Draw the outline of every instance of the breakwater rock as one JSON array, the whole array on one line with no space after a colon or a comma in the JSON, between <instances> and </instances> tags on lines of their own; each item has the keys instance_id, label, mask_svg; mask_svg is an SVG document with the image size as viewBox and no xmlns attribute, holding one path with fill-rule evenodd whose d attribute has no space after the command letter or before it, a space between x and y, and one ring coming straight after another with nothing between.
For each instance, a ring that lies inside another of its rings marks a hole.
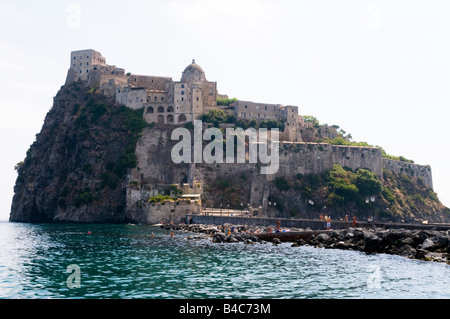
<instances>
[{"instance_id":1,"label":"breakwater rock","mask_svg":"<svg viewBox=\"0 0 450 319\"><path fill-rule=\"evenodd\" d=\"M383 253L402 256L407 258L431 261L445 262L449 263L450 259L450 250L449 231L417 230L393 229L390 230L378 229L349 228L341 230L334 230L311 236L308 240L299 240L294 242L292 246L310 245L318 248L341 249L360 251L368 253Z\"/></svg>"},{"instance_id":2,"label":"breakwater rock","mask_svg":"<svg viewBox=\"0 0 450 319\"><path fill-rule=\"evenodd\" d=\"M257 226L235 226L226 224L221 226L192 224L194 225L176 225L175 229L203 234L214 243L233 243L244 242L245 244L270 243L277 245L283 242L292 242L292 247L311 246L318 248L351 250L364 252L369 254L376 253L382 253L402 256L407 258L450 263L450 231L397 229L371 228L352 228L324 231L315 231L308 229L292 229L288 232L268 231L267 227Z\"/></svg>"}]
</instances>

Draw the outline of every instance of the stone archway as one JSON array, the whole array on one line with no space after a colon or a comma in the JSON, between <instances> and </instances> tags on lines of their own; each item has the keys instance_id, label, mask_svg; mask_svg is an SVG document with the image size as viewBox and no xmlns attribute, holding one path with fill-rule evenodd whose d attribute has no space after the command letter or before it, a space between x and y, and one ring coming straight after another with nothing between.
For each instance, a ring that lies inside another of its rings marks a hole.
<instances>
[{"instance_id":1,"label":"stone archway","mask_svg":"<svg viewBox=\"0 0 450 319\"><path fill-rule=\"evenodd\" d=\"M172 115L168 115L167 118L167 123L169 124L173 124L174 122L174 116Z\"/></svg>"},{"instance_id":2,"label":"stone archway","mask_svg":"<svg viewBox=\"0 0 450 319\"><path fill-rule=\"evenodd\" d=\"M181 179L180 180L180 186L184 186L182 185L188 183L188 178L186 174L185 173L181 173L183 174L180 174Z\"/></svg>"},{"instance_id":3,"label":"stone archway","mask_svg":"<svg viewBox=\"0 0 450 319\"><path fill-rule=\"evenodd\" d=\"M164 107L163 106L159 106L157 109L157 112L160 113L164 113Z\"/></svg>"},{"instance_id":4,"label":"stone archway","mask_svg":"<svg viewBox=\"0 0 450 319\"><path fill-rule=\"evenodd\" d=\"M185 120L187 120L185 115L183 114L181 114L180 116L179 114L178 123L183 123L187 121Z\"/></svg>"},{"instance_id":5,"label":"stone archway","mask_svg":"<svg viewBox=\"0 0 450 319\"><path fill-rule=\"evenodd\" d=\"M156 121L160 124L164 124L164 116L162 115L158 115L158 121Z\"/></svg>"}]
</instances>

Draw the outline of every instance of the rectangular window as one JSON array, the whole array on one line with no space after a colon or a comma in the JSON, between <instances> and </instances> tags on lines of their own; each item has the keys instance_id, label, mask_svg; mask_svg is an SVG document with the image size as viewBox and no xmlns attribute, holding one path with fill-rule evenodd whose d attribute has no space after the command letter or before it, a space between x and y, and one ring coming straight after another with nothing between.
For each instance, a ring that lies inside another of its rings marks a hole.
<instances>
[{"instance_id":1,"label":"rectangular window","mask_svg":"<svg viewBox=\"0 0 450 319\"><path fill-rule=\"evenodd\" d=\"M164 101L164 97L161 97L161 101Z\"/></svg>"},{"instance_id":2,"label":"rectangular window","mask_svg":"<svg viewBox=\"0 0 450 319\"><path fill-rule=\"evenodd\" d=\"M89 62L87 62L86 65L89 66Z\"/></svg>"},{"instance_id":3,"label":"rectangular window","mask_svg":"<svg viewBox=\"0 0 450 319\"><path fill-rule=\"evenodd\" d=\"M245 109L249 108L248 107L248 105L245 105Z\"/></svg>"},{"instance_id":4,"label":"rectangular window","mask_svg":"<svg viewBox=\"0 0 450 319\"><path fill-rule=\"evenodd\" d=\"M266 107L265 105L265 111L269 110L268 109L267 105Z\"/></svg>"},{"instance_id":5,"label":"rectangular window","mask_svg":"<svg viewBox=\"0 0 450 319\"><path fill-rule=\"evenodd\" d=\"M181 99L182 103L184 101L184 97L182 97Z\"/></svg>"},{"instance_id":6,"label":"rectangular window","mask_svg":"<svg viewBox=\"0 0 450 319\"><path fill-rule=\"evenodd\" d=\"M197 97L196 100L199 101L199 97Z\"/></svg>"},{"instance_id":7,"label":"rectangular window","mask_svg":"<svg viewBox=\"0 0 450 319\"><path fill-rule=\"evenodd\" d=\"M157 101L157 97L155 95L154 100L155 101Z\"/></svg>"},{"instance_id":8,"label":"rectangular window","mask_svg":"<svg viewBox=\"0 0 450 319\"><path fill-rule=\"evenodd\" d=\"M184 91L181 91L181 95L184 95Z\"/></svg>"},{"instance_id":9,"label":"rectangular window","mask_svg":"<svg viewBox=\"0 0 450 319\"><path fill-rule=\"evenodd\" d=\"M260 114L258 114L258 118L260 118Z\"/></svg>"}]
</instances>

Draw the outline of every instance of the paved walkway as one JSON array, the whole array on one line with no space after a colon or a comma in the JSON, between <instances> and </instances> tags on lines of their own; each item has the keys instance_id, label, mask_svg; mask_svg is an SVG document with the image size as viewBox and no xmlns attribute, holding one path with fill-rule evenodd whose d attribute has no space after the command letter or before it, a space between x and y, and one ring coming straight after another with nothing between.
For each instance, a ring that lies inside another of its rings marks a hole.
<instances>
[{"instance_id":1,"label":"paved walkway","mask_svg":"<svg viewBox=\"0 0 450 319\"><path fill-rule=\"evenodd\" d=\"M281 228L288 228L293 227L306 229L308 227L313 230L322 230L326 229L326 222L321 220L301 219L265 218L251 217L229 216L213 214L211 215L186 215L186 223L201 224L221 225L225 224L240 225L271 226L275 228L277 221L281 221ZM443 231L450 230L450 224L429 224L395 223L375 223L375 227L382 227L388 229L412 229L435 230ZM331 221L331 229L342 229L352 227L352 221ZM372 227L371 223L358 221L356 227Z\"/></svg>"}]
</instances>

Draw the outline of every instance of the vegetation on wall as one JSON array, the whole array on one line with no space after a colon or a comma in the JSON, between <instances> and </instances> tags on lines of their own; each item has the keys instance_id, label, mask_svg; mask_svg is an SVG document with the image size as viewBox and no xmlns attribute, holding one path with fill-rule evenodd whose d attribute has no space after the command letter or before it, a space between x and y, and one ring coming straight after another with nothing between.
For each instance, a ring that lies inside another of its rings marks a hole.
<instances>
[{"instance_id":1,"label":"vegetation on wall","mask_svg":"<svg viewBox=\"0 0 450 319\"><path fill-rule=\"evenodd\" d=\"M253 128L257 129L262 128L273 129L277 128L281 131L284 131L285 125L285 119L277 120L272 119L270 120L255 120L257 119L247 120L242 119L238 121L235 116L232 114L223 110L211 110L203 115L202 118L202 122L212 123L215 127L219 127L221 123L222 124L234 124L235 128L238 127L242 128L245 130L249 128Z\"/></svg>"},{"instance_id":2,"label":"vegetation on wall","mask_svg":"<svg viewBox=\"0 0 450 319\"><path fill-rule=\"evenodd\" d=\"M238 101L238 99L236 98L217 98L217 105L222 106L229 106L233 103Z\"/></svg>"},{"instance_id":3,"label":"vegetation on wall","mask_svg":"<svg viewBox=\"0 0 450 319\"><path fill-rule=\"evenodd\" d=\"M273 183L277 191L278 208L283 207L283 214L291 217L296 210L298 216L302 211L299 206L303 205L303 216L306 209L313 210L315 214L325 211L341 218L345 215L355 215L360 218L373 214L379 219L390 220L398 220L408 218L420 218L425 219L429 217L430 207L435 210L446 209L438 200L436 193L432 189L427 187L422 178L415 179L403 174L396 174L385 169L382 181L377 175L366 169L355 170L335 164L332 170L317 174L297 174L295 179L288 180L284 177L277 177ZM315 204L307 208L309 199ZM372 196L375 200L374 204L369 200ZM300 199L297 203L294 199Z\"/></svg>"}]
</instances>

